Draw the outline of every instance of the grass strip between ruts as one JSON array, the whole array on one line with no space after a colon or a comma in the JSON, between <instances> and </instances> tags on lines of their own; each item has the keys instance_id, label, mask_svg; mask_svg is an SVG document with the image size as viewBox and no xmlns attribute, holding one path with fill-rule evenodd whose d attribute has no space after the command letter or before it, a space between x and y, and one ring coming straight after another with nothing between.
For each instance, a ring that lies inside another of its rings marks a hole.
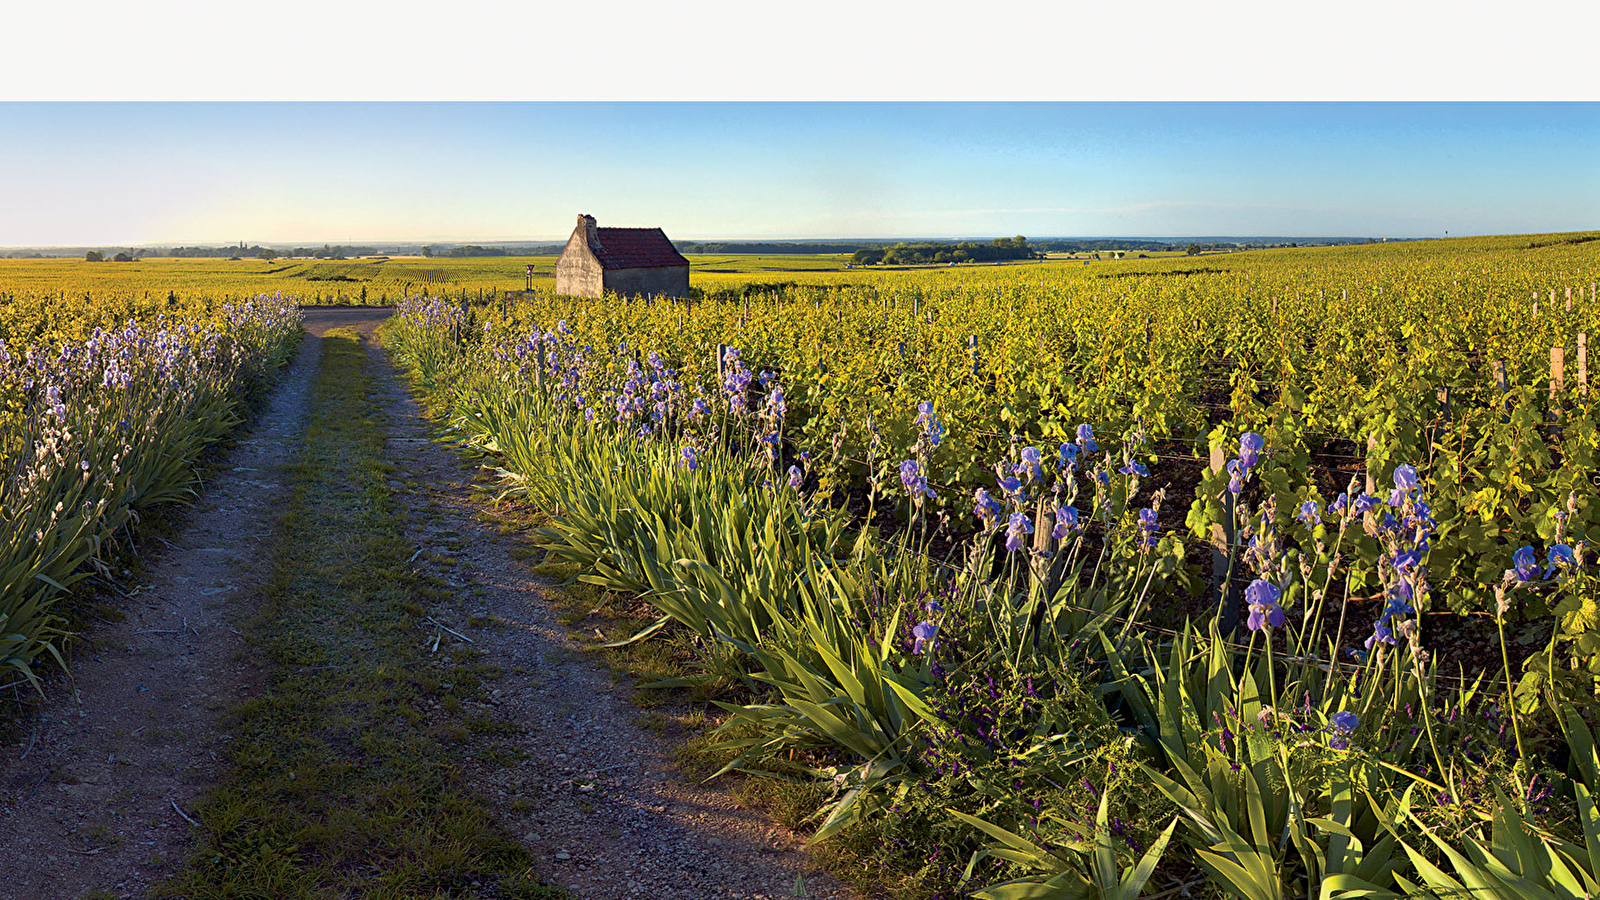
<instances>
[{"instance_id":1,"label":"grass strip between ruts","mask_svg":"<svg viewBox=\"0 0 1600 900\"><path fill-rule=\"evenodd\" d=\"M423 621L437 591L406 564L412 550L403 534L404 509L391 495L385 439L362 338L338 329L326 336L302 453L289 470L291 489L261 610L246 637L267 671L264 694L241 703L230 716L232 767L198 805L199 843L177 875L155 889L156 897L557 898L566 893L537 881L528 851L496 829L489 811L464 782L456 764L477 725L458 701L477 698L492 670L476 664L474 650L433 645Z\"/></svg>"}]
</instances>

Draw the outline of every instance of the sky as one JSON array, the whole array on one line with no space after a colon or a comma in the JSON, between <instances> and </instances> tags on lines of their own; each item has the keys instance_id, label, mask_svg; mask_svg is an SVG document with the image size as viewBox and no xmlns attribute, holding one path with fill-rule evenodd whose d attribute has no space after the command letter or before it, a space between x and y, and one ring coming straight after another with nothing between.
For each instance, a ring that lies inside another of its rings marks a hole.
<instances>
[{"instance_id":1,"label":"sky","mask_svg":"<svg viewBox=\"0 0 1600 900\"><path fill-rule=\"evenodd\" d=\"M594 214L602 226L660 226L676 239L1273 235L1405 237L1582 230L1600 227L1600 103L1558 102L383 102L4 102L0 106L0 168L5 186L0 212L0 246L112 246L213 242L300 242L550 240L564 238L578 213Z\"/></svg>"}]
</instances>

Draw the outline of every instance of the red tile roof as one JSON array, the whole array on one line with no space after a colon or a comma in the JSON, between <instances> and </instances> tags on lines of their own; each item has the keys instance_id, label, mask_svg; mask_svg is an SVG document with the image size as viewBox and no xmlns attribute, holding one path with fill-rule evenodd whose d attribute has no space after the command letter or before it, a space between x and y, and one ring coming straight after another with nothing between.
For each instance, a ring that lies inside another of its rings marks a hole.
<instances>
[{"instance_id":1,"label":"red tile roof","mask_svg":"<svg viewBox=\"0 0 1600 900\"><path fill-rule=\"evenodd\" d=\"M617 269L688 266L689 262L676 249L660 228L597 227L596 231L597 245L593 249L603 269Z\"/></svg>"}]
</instances>

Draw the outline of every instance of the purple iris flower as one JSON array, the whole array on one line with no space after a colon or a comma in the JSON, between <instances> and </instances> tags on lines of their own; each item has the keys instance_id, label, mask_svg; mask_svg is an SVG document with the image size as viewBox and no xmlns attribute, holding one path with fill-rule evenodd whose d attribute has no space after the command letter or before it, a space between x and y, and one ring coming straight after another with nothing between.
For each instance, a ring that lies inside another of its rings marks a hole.
<instances>
[{"instance_id":1,"label":"purple iris flower","mask_svg":"<svg viewBox=\"0 0 1600 900\"><path fill-rule=\"evenodd\" d=\"M1398 572L1408 572L1414 569L1421 560L1421 553L1414 549L1409 549L1398 552L1391 563Z\"/></svg>"},{"instance_id":2,"label":"purple iris flower","mask_svg":"<svg viewBox=\"0 0 1600 900\"><path fill-rule=\"evenodd\" d=\"M1158 528L1157 514L1155 510L1150 508L1146 508L1139 511L1138 516L1141 533L1141 546L1146 549L1154 548L1158 542L1157 536Z\"/></svg>"},{"instance_id":3,"label":"purple iris flower","mask_svg":"<svg viewBox=\"0 0 1600 900\"><path fill-rule=\"evenodd\" d=\"M1094 439L1092 428L1088 423L1083 423L1076 427L1076 435L1081 451L1092 454L1098 452L1098 446Z\"/></svg>"},{"instance_id":4,"label":"purple iris flower","mask_svg":"<svg viewBox=\"0 0 1600 900\"><path fill-rule=\"evenodd\" d=\"M802 485L804 481L804 477L799 467L792 465L788 471L788 483L791 488L798 490Z\"/></svg>"},{"instance_id":5,"label":"purple iris flower","mask_svg":"<svg viewBox=\"0 0 1600 900\"><path fill-rule=\"evenodd\" d=\"M912 630L914 641L912 652L917 655L923 654L925 648L931 651L939 629L937 625L929 621L923 621L914 626Z\"/></svg>"},{"instance_id":6,"label":"purple iris flower","mask_svg":"<svg viewBox=\"0 0 1600 900\"><path fill-rule=\"evenodd\" d=\"M692 471L698 468L699 463L697 451L693 446L684 446L681 451L682 458L679 465Z\"/></svg>"},{"instance_id":7,"label":"purple iris flower","mask_svg":"<svg viewBox=\"0 0 1600 900\"><path fill-rule=\"evenodd\" d=\"M1416 612L1410 602L1413 598L1413 592L1409 582L1401 580L1392 588L1387 596L1386 608L1379 620L1380 624L1397 615L1408 615Z\"/></svg>"},{"instance_id":8,"label":"purple iris flower","mask_svg":"<svg viewBox=\"0 0 1600 900\"><path fill-rule=\"evenodd\" d=\"M765 406L765 411L768 416L778 421L784 420L787 410L786 403L781 384L772 388Z\"/></svg>"},{"instance_id":9,"label":"purple iris flower","mask_svg":"<svg viewBox=\"0 0 1600 900\"><path fill-rule=\"evenodd\" d=\"M1375 626L1374 633L1363 643L1367 650L1371 651L1380 645L1394 646L1397 642L1390 628L1380 620Z\"/></svg>"},{"instance_id":10,"label":"purple iris flower","mask_svg":"<svg viewBox=\"0 0 1600 900\"><path fill-rule=\"evenodd\" d=\"M1425 525L1431 526L1435 524L1431 514L1431 506L1421 499L1416 499L1413 503L1414 514L1418 522Z\"/></svg>"},{"instance_id":11,"label":"purple iris flower","mask_svg":"<svg viewBox=\"0 0 1600 900\"><path fill-rule=\"evenodd\" d=\"M1230 477L1228 485L1228 491L1236 494L1242 492L1247 471L1239 459L1228 461L1226 469Z\"/></svg>"},{"instance_id":12,"label":"purple iris flower","mask_svg":"<svg viewBox=\"0 0 1600 900\"><path fill-rule=\"evenodd\" d=\"M1077 461L1080 450L1076 444L1068 443L1061 443L1059 450L1059 464L1062 469L1070 469L1075 468Z\"/></svg>"},{"instance_id":13,"label":"purple iris flower","mask_svg":"<svg viewBox=\"0 0 1600 900\"><path fill-rule=\"evenodd\" d=\"M1056 524L1051 535L1058 540L1065 538L1070 531L1077 530L1081 527L1079 513L1074 507L1070 506L1056 508L1055 513Z\"/></svg>"},{"instance_id":14,"label":"purple iris flower","mask_svg":"<svg viewBox=\"0 0 1600 900\"><path fill-rule=\"evenodd\" d=\"M919 464L914 460L906 460L900 464L899 469L901 481L908 494L914 501L924 497L932 498L936 495L928 486L926 477L921 474Z\"/></svg>"},{"instance_id":15,"label":"purple iris flower","mask_svg":"<svg viewBox=\"0 0 1600 900\"><path fill-rule=\"evenodd\" d=\"M1016 512L1010 516L1008 522L1006 546L1008 552L1015 552L1023 548L1023 535L1033 533L1033 527L1026 514L1021 512Z\"/></svg>"},{"instance_id":16,"label":"purple iris flower","mask_svg":"<svg viewBox=\"0 0 1600 900\"><path fill-rule=\"evenodd\" d=\"M1335 734L1329 741L1331 748L1343 750L1349 748L1349 736L1359 725L1359 719L1355 714L1349 711L1340 711L1330 718L1330 725Z\"/></svg>"},{"instance_id":17,"label":"purple iris flower","mask_svg":"<svg viewBox=\"0 0 1600 900\"><path fill-rule=\"evenodd\" d=\"M1379 499L1363 492L1355 501L1353 508L1354 514L1361 515L1377 506L1380 502Z\"/></svg>"},{"instance_id":18,"label":"purple iris flower","mask_svg":"<svg viewBox=\"0 0 1600 900\"><path fill-rule=\"evenodd\" d=\"M1408 464L1402 464L1394 471L1393 480L1397 490L1404 492L1409 492L1416 489L1419 483L1418 475L1415 468Z\"/></svg>"},{"instance_id":19,"label":"purple iris flower","mask_svg":"<svg viewBox=\"0 0 1600 900\"><path fill-rule=\"evenodd\" d=\"M1261 579L1255 579L1246 589L1245 598L1249 608L1248 628L1253 631L1261 630L1266 624L1272 627L1282 627L1286 622L1286 617L1278 601L1281 596L1281 590L1275 585Z\"/></svg>"},{"instance_id":20,"label":"purple iris flower","mask_svg":"<svg viewBox=\"0 0 1600 900\"><path fill-rule=\"evenodd\" d=\"M1531 546L1524 546L1516 551L1513 556L1514 574L1518 581L1525 583L1538 577L1540 572L1535 551Z\"/></svg>"},{"instance_id":21,"label":"purple iris flower","mask_svg":"<svg viewBox=\"0 0 1600 900\"><path fill-rule=\"evenodd\" d=\"M1407 492L1399 487L1392 490L1386 502L1391 507L1398 508L1403 506L1407 497Z\"/></svg>"},{"instance_id":22,"label":"purple iris flower","mask_svg":"<svg viewBox=\"0 0 1600 900\"><path fill-rule=\"evenodd\" d=\"M1575 553L1570 546L1563 544L1556 544L1549 549L1547 560L1548 566L1545 577L1553 576L1561 568L1576 568L1578 564Z\"/></svg>"},{"instance_id":23,"label":"purple iris flower","mask_svg":"<svg viewBox=\"0 0 1600 900\"><path fill-rule=\"evenodd\" d=\"M1027 473L1031 480L1043 480L1043 474L1041 463L1041 454L1038 448L1028 447L1021 450L1020 455L1021 463L1014 469L1018 474Z\"/></svg>"},{"instance_id":24,"label":"purple iris flower","mask_svg":"<svg viewBox=\"0 0 1600 900\"><path fill-rule=\"evenodd\" d=\"M935 414L933 402L929 401L922 401L918 406L918 415L913 423L922 426L923 436L927 443L930 451L937 448L941 442L944 431Z\"/></svg>"},{"instance_id":25,"label":"purple iris flower","mask_svg":"<svg viewBox=\"0 0 1600 900\"><path fill-rule=\"evenodd\" d=\"M1147 477L1149 473L1146 467L1136 461L1130 461L1128 465L1120 468L1119 472L1123 474L1132 474L1141 477Z\"/></svg>"},{"instance_id":26,"label":"purple iris flower","mask_svg":"<svg viewBox=\"0 0 1600 900\"><path fill-rule=\"evenodd\" d=\"M1022 485L1019 479L1014 476L1008 476L999 480L998 485L1005 494L1012 495L1020 495L1022 489Z\"/></svg>"},{"instance_id":27,"label":"purple iris flower","mask_svg":"<svg viewBox=\"0 0 1600 900\"><path fill-rule=\"evenodd\" d=\"M1259 453L1264 449L1265 443L1264 439L1261 435L1251 432L1247 432L1241 435L1239 457L1245 468L1253 468L1258 461Z\"/></svg>"},{"instance_id":28,"label":"purple iris flower","mask_svg":"<svg viewBox=\"0 0 1600 900\"><path fill-rule=\"evenodd\" d=\"M1296 519L1309 526L1313 526L1320 520L1317 500L1307 500L1301 504L1296 515Z\"/></svg>"},{"instance_id":29,"label":"purple iris flower","mask_svg":"<svg viewBox=\"0 0 1600 900\"><path fill-rule=\"evenodd\" d=\"M1002 505L990 496L985 489L980 488L975 491L974 515L980 520L986 522L999 515L1002 510Z\"/></svg>"}]
</instances>

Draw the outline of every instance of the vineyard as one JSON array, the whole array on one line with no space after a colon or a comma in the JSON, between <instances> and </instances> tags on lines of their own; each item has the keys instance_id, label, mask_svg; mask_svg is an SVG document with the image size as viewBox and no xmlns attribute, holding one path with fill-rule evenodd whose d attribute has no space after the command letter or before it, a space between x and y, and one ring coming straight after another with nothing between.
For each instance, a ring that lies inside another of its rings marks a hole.
<instances>
[{"instance_id":1,"label":"vineyard","mask_svg":"<svg viewBox=\"0 0 1600 900\"><path fill-rule=\"evenodd\" d=\"M883 865L911 872L927 890L980 889L976 897L1132 895L1194 865L1231 896L1369 896L1470 885L1511 897L1593 883L1595 868L1576 823L1597 827L1582 787L1594 775L1584 716L1595 711L1593 588L1596 441L1586 369L1599 259L1588 242L1551 238L1284 252L1108 270L1044 267L921 273L864 284L707 289L688 302L527 298L495 306L408 301L392 331L395 350L449 406L455 429L502 465L509 490L553 514L543 545L612 590L645 596L660 612L657 630L692 633L707 678L736 685L724 730L732 766L834 780L839 791L818 811L819 836L868 833Z\"/></svg>"},{"instance_id":2,"label":"vineyard","mask_svg":"<svg viewBox=\"0 0 1600 900\"><path fill-rule=\"evenodd\" d=\"M1600 325L1600 241L1566 233L1085 263L1077 260L883 271L697 259L690 299L556 297L547 279L522 292L522 259L304 262L302 272L362 278L369 302L400 298L382 343L462 451L495 471L497 496L538 514L530 536L544 556L647 620L609 649L664 648L688 673L655 683L703 702L718 766L807 790L806 828L863 890L906 898L1246 897L1586 897L1600 892L1599 616L1596 612L1600 480L1587 342ZM37 685L71 629L52 607L134 538L139 511L187 495L198 455L229 433L294 349L300 326L292 301L247 293L285 261L144 261L134 264L0 261L0 442L6 458L0 567L1 660L20 685Z\"/></svg>"}]
</instances>

